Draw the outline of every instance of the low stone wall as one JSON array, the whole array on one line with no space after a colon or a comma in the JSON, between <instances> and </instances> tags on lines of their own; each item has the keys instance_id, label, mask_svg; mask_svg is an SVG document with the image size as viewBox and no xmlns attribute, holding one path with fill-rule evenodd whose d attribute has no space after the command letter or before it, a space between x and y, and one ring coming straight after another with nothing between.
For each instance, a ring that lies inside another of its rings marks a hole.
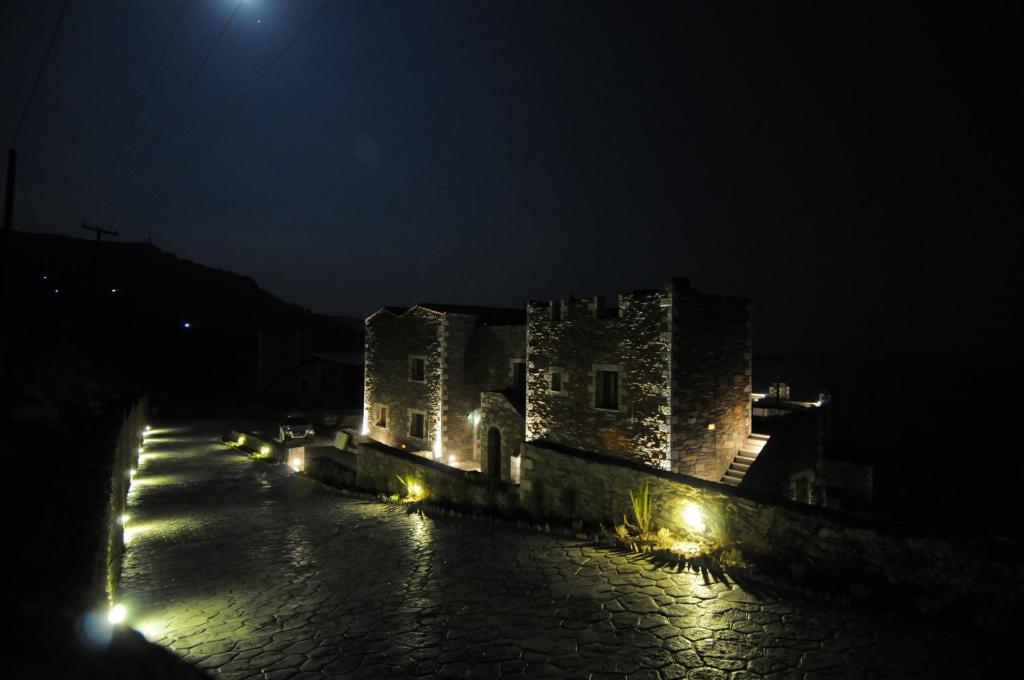
<instances>
[{"instance_id":1,"label":"low stone wall","mask_svg":"<svg viewBox=\"0 0 1024 680\"><path fill-rule=\"evenodd\" d=\"M307 454L305 474L324 483L369 492L404 495L408 492L399 477L406 478L411 475L423 488L425 502L477 511L491 512L509 517L522 517L526 514L520 506L518 487L477 472L466 471L439 463L417 453L395 448L348 430L337 430L334 446L314 449Z\"/></svg>"},{"instance_id":2,"label":"low stone wall","mask_svg":"<svg viewBox=\"0 0 1024 680\"><path fill-rule=\"evenodd\" d=\"M98 552L93 572L93 580L97 592L105 592L110 602L117 601L124 550L124 529L120 519L127 511L127 496L130 484L130 471L137 468L142 437L149 411L149 397L143 396L124 415L114 448L106 515L105 521L106 531L104 543Z\"/></svg>"},{"instance_id":3,"label":"low stone wall","mask_svg":"<svg viewBox=\"0 0 1024 680\"><path fill-rule=\"evenodd\" d=\"M520 498L524 508L537 518L574 519L611 528L631 512L629 493L648 484L653 501L654 526L684 531L683 508L692 503L701 508L711 537L725 547L735 549L748 561L785 565L796 575L820 575L832 579L852 578L862 582L880 582L914 593L927 593L938 609L965 601L984 610L983 618L1024 604L1024 569L1013 547L974 537L938 536L841 514L827 509L758 496L728 486L651 468L623 459L603 456L544 442L535 442L524 445Z\"/></svg>"}]
</instances>

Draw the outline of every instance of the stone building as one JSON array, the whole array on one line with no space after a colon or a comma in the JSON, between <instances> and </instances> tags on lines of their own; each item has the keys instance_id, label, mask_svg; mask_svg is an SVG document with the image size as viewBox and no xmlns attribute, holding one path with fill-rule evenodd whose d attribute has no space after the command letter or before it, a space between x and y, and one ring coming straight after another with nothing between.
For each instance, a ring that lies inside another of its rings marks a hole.
<instances>
[{"instance_id":1,"label":"stone building","mask_svg":"<svg viewBox=\"0 0 1024 680\"><path fill-rule=\"evenodd\" d=\"M684 279L672 279L664 289L637 291L620 295L616 307L605 307L601 298L529 303L527 324L528 394L526 412L526 440L547 440L580 449L637 458L660 468L720 481L751 433L750 403L751 381L750 310L747 299L704 294L692 289Z\"/></svg>"},{"instance_id":2,"label":"stone building","mask_svg":"<svg viewBox=\"0 0 1024 680\"><path fill-rule=\"evenodd\" d=\"M615 307L605 307L600 298L531 302L524 311L422 304L406 309L384 308L366 320L365 434L390 445L431 451L435 460L457 463L512 482L518 481L521 444L526 441L547 441L589 451L637 459L660 468L720 481L751 434L750 396L751 388L750 310L747 299L702 294L682 279L673 279L662 289L621 294Z\"/></svg>"},{"instance_id":3,"label":"stone building","mask_svg":"<svg viewBox=\"0 0 1024 680\"><path fill-rule=\"evenodd\" d=\"M383 308L365 320L364 433L380 442L412 451L428 452L437 461L471 467L480 460L479 443L481 392L499 395L511 405L523 400L522 380L525 345L525 314L524 310L430 304L423 303L407 308Z\"/></svg>"}]
</instances>

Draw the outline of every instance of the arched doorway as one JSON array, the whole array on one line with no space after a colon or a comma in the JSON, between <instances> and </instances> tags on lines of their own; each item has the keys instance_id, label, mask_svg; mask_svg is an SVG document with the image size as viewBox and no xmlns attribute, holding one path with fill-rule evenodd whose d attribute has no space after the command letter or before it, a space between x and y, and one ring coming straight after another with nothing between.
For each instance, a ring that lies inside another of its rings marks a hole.
<instances>
[{"instance_id":1,"label":"arched doorway","mask_svg":"<svg viewBox=\"0 0 1024 680\"><path fill-rule=\"evenodd\" d=\"M487 444L487 476L492 478L501 479L501 438L499 430L494 426L488 431Z\"/></svg>"}]
</instances>

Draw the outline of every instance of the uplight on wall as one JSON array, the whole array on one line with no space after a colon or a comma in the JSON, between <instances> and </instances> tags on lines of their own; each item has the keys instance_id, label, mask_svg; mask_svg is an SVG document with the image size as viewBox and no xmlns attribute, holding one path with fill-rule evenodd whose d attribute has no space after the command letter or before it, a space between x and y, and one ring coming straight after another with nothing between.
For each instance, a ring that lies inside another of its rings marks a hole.
<instances>
[{"instance_id":1,"label":"uplight on wall","mask_svg":"<svg viewBox=\"0 0 1024 680\"><path fill-rule=\"evenodd\" d=\"M686 525L697 532L703 533L707 529L703 513L700 507L695 504L689 503L684 506L682 513L683 520Z\"/></svg>"}]
</instances>

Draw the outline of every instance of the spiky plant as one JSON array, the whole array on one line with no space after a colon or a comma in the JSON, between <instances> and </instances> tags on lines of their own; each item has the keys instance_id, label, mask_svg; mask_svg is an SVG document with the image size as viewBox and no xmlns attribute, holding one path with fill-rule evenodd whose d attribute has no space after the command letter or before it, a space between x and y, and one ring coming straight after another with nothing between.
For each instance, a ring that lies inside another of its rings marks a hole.
<instances>
[{"instance_id":1,"label":"spiky plant","mask_svg":"<svg viewBox=\"0 0 1024 680\"><path fill-rule=\"evenodd\" d=\"M643 487L636 494L631 489L629 493L635 520L635 526L639 533L641 540L648 540L652 533L651 528L653 505L651 496L649 490L649 485L646 481Z\"/></svg>"}]
</instances>

